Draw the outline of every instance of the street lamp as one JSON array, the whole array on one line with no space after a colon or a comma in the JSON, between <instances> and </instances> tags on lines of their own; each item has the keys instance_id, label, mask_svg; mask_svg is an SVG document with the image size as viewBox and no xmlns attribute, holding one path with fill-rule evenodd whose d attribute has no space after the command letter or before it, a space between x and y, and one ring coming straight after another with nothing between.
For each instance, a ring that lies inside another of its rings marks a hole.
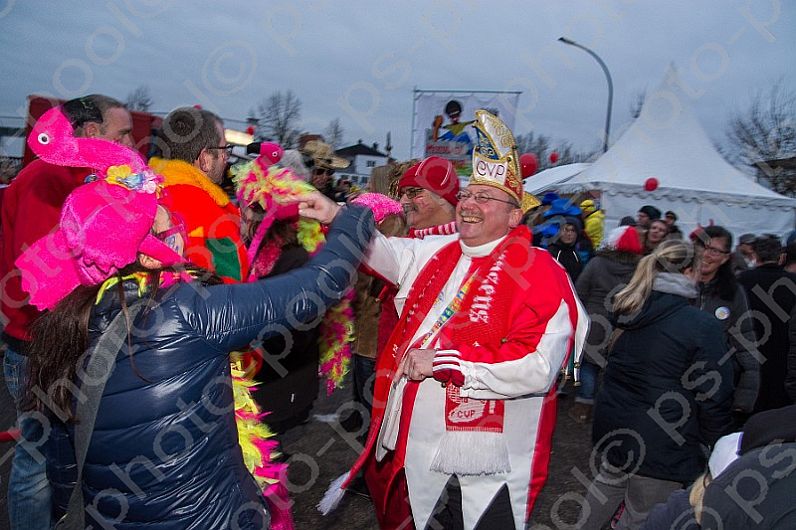
<instances>
[{"instance_id":1,"label":"street lamp","mask_svg":"<svg viewBox=\"0 0 796 530\"><path fill-rule=\"evenodd\" d=\"M605 130L603 152L608 150L612 106L613 90L612 78L607 67L601 58L594 52L590 49L572 40L565 37L560 37L557 41L582 49L594 58L600 65L606 77L608 85L608 98L607 113L605 125Z\"/></svg>"}]
</instances>

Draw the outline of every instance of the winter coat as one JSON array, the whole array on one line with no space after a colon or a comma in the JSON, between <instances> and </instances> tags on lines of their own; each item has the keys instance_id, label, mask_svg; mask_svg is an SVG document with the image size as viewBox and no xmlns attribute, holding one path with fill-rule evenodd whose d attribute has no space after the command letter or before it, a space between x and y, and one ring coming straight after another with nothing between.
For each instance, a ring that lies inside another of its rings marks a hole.
<instances>
[{"instance_id":1,"label":"winter coat","mask_svg":"<svg viewBox=\"0 0 796 530\"><path fill-rule=\"evenodd\" d=\"M696 523L694 510L689 501L690 489L678 489L671 493L666 502L655 505L650 511L647 518L641 526L641 530L700 530L700 525Z\"/></svg>"},{"instance_id":2,"label":"winter coat","mask_svg":"<svg viewBox=\"0 0 796 530\"><path fill-rule=\"evenodd\" d=\"M787 363L787 371L785 385L788 396L793 403L796 403L796 304L791 312L788 325L789 343L789 347Z\"/></svg>"},{"instance_id":3,"label":"winter coat","mask_svg":"<svg viewBox=\"0 0 796 530\"><path fill-rule=\"evenodd\" d=\"M727 432L731 424L732 384L732 368L730 363L719 364L726 351L721 326L710 316L690 305L685 277L679 274L659 273L650 296L640 311L628 319L619 319L617 325L622 331L609 354L602 389L597 396L594 414L593 439L596 448L608 448L606 455L610 464L642 476L685 483L692 482L705 467L705 446L710 445ZM695 288L690 284L691 296L696 296Z\"/></svg>"},{"instance_id":4,"label":"winter coat","mask_svg":"<svg viewBox=\"0 0 796 530\"><path fill-rule=\"evenodd\" d=\"M760 389L754 411L762 411L785 406L792 402L785 390L785 383L787 371L787 357L791 347L789 332L789 316L796 306L796 276L774 265L764 264L754 269L741 273L737 281L745 288L750 308L755 313L754 324L755 333L758 338L758 349L764 361L760 368Z\"/></svg>"},{"instance_id":5,"label":"winter coat","mask_svg":"<svg viewBox=\"0 0 796 530\"><path fill-rule=\"evenodd\" d=\"M349 285L353 268L374 230L371 212L350 206L332 225L328 245L305 267L275 278L247 284L203 286L183 283L157 294L154 307L137 315L129 352L126 344L117 355L116 364L104 390L84 468L83 485L87 524L97 528L137 529L172 529L267 528L264 496L244 464L235 421L228 352L245 347L259 335L268 335L294 323L311 321L317 315L318 307L336 302ZM48 474L53 487L56 518L64 512L74 480L73 428L54 419L48 445ZM106 295L92 311L89 327L92 346L120 310L118 297ZM125 282L128 303L138 297L137 282Z\"/></svg>"},{"instance_id":6,"label":"winter coat","mask_svg":"<svg viewBox=\"0 0 796 530\"><path fill-rule=\"evenodd\" d=\"M309 329L295 330L277 334L261 342L265 355L261 366L254 379L259 383L251 394L264 411L268 413L265 421L274 432L281 433L305 421L318 394L319 383L318 368L320 353L319 342L320 330L318 325ZM284 247L267 278L271 278L303 266L310 258L308 252L299 244L291 244Z\"/></svg>"},{"instance_id":7,"label":"winter coat","mask_svg":"<svg viewBox=\"0 0 796 530\"><path fill-rule=\"evenodd\" d=\"M760 384L760 364L756 357L758 355L753 320L748 312L748 305L745 292L740 285L736 286L735 294L732 300L724 300L719 295L717 279L705 284L699 283L700 292L695 305L714 317L722 326L729 349L732 353L735 389L733 409L744 413L752 413L758 395Z\"/></svg>"},{"instance_id":8,"label":"winter coat","mask_svg":"<svg viewBox=\"0 0 796 530\"><path fill-rule=\"evenodd\" d=\"M796 505L793 501L796 488L796 473L793 469L793 456L796 451L796 443L774 443L768 446L757 448L743 455L731 464L715 479L706 488L703 503L704 508L702 522L702 530L718 530L729 529L738 530L777 529L788 530L796 528Z\"/></svg>"},{"instance_id":9,"label":"winter coat","mask_svg":"<svg viewBox=\"0 0 796 530\"><path fill-rule=\"evenodd\" d=\"M573 282L575 282L583 269L583 264L578 252L575 244L567 245L558 241L549 244L547 248L550 253L566 270Z\"/></svg>"},{"instance_id":10,"label":"winter coat","mask_svg":"<svg viewBox=\"0 0 796 530\"><path fill-rule=\"evenodd\" d=\"M604 231L604 221L605 215L602 210L597 210L585 217L585 231L591 242L593 248L598 248L603 239Z\"/></svg>"},{"instance_id":11,"label":"winter coat","mask_svg":"<svg viewBox=\"0 0 796 530\"><path fill-rule=\"evenodd\" d=\"M612 297L627 284L632 276L638 261L626 256L632 256L624 253L606 252L600 252L588 262L576 282L577 293L589 314L591 321L588 337L583 351L590 361L602 367L605 367L605 347L614 328L611 322L612 312Z\"/></svg>"}]
</instances>

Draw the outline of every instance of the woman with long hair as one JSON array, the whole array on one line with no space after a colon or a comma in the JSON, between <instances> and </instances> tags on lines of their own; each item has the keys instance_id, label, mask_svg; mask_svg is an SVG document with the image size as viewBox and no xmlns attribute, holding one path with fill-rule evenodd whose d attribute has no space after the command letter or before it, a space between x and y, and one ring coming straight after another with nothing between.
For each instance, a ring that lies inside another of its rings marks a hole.
<instances>
[{"instance_id":1,"label":"woman with long hair","mask_svg":"<svg viewBox=\"0 0 796 530\"><path fill-rule=\"evenodd\" d=\"M265 282L231 285L220 283L181 261L186 234L159 203L159 179L134 152L93 138L89 149L68 150L70 139L35 127L28 140L38 155L53 163L67 164L72 153L84 153L103 178L77 188L65 201L58 230L34 243L16 262L32 304L47 310L35 325L30 351L30 384L27 408L50 427L46 448L48 475L54 485L55 520L64 515L72 526L131 528L268 528L272 518L265 496L269 493L251 474L251 455L240 446L257 431L240 432L235 420L239 401L248 397L234 393L228 353L284 327L312 320L322 308L337 301L348 286L356 263L374 228L370 212L352 207L345 212L316 192L301 196L300 213L331 224L326 247L305 267ZM52 121L41 118L45 128Z\"/></svg>"},{"instance_id":2,"label":"woman with long hair","mask_svg":"<svg viewBox=\"0 0 796 530\"><path fill-rule=\"evenodd\" d=\"M594 453L603 455L601 464L587 495L588 514L583 528L600 529L610 518L623 500L625 508L619 522L619 528L638 528L654 504L665 501L671 492L694 480L705 466L705 449L727 432L731 424L732 370L730 364L720 362L726 351L720 326L708 315L690 304L698 294L694 281L694 253L691 243L673 240L662 242L651 255L642 258L628 285L615 296L613 307L616 328L610 339L603 386L596 400L593 429Z\"/></svg>"},{"instance_id":3,"label":"woman with long hair","mask_svg":"<svg viewBox=\"0 0 796 530\"><path fill-rule=\"evenodd\" d=\"M760 364L757 359L756 340L753 323L744 289L737 281L732 269L732 234L723 227L712 225L694 233L694 245L699 258L698 283L699 295L694 304L713 317L721 324L728 346L733 353L731 363L733 367L735 387L733 409L737 428L740 428L745 420L753 411L760 385Z\"/></svg>"}]
</instances>

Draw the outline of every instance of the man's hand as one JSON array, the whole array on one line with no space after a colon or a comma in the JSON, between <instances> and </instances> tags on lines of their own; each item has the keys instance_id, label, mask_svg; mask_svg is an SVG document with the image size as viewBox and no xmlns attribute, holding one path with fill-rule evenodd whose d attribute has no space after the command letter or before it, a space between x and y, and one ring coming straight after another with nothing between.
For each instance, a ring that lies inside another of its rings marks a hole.
<instances>
[{"instance_id":1,"label":"man's hand","mask_svg":"<svg viewBox=\"0 0 796 530\"><path fill-rule=\"evenodd\" d=\"M318 191L312 191L299 197L299 215L316 220L324 224L328 224L332 222L339 211L341 207Z\"/></svg>"},{"instance_id":2,"label":"man's hand","mask_svg":"<svg viewBox=\"0 0 796 530\"><path fill-rule=\"evenodd\" d=\"M433 360L437 351L433 349L410 349L404 356L399 365L395 375L396 380L405 374L409 380L421 381L433 375Z\"/></svg>"}]
</instances>

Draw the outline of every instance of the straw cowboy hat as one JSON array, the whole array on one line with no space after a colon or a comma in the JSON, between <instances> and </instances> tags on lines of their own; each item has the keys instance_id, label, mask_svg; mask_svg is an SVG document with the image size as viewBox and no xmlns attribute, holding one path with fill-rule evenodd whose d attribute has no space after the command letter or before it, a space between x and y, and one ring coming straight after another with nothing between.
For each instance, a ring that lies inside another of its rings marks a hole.
<instances>
[{"instance_id":1,"label":"straw cowboy hat","mask_svg":"<svg viewBox=\"0 0 796 530\"><path fill-rule=\"evenodd\" d=\"M335 155L330 145L318 140L310 140L300 151L305 155L313 159L315 167L327 169L342 169L347 168L351 163L347 160Z\"/></svg>"}]
</instances>

